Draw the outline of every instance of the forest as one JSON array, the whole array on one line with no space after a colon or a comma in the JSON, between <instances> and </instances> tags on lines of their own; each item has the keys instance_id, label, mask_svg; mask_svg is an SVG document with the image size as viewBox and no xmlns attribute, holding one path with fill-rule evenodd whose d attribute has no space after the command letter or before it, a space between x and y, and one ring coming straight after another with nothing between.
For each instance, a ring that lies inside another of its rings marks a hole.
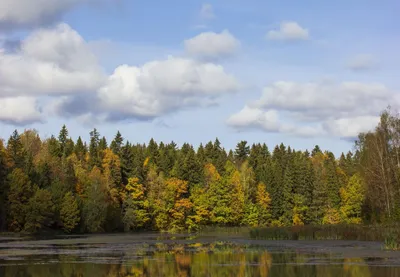
<instances>
[{"instance_id":1,"label":"forest","mask_svg":"<svg viewBox=\"0 0 400 277\"><path fill-rule=\"evenodd\" d=\"M4 232L35 232L57 231L69 233L87 233L144 230L171 231L194 231L206 226L277 226L343 224L375 224L392 223L400 219L400 117L388 108L381 113L380 121L373 131L359 134L352 150L337 157L330 151L323 151L317 145L310 151L298 151L282 143L270 150L265 143L249 145L246 141L239 141L235 149L227 151L217 139L195 149L191 144L185 143L179 147L173 142L168 143L158 142L152 139L146 144L132 144L118 132L110 143L94 128L90 133L90 141L84 142L79 136L75 142L69 135L67 127L63 125L58 135L42 140L37 131L29 129L20 134L15 130L8 139L0 140L0 229Z\"/></svg>"}]
</instances>

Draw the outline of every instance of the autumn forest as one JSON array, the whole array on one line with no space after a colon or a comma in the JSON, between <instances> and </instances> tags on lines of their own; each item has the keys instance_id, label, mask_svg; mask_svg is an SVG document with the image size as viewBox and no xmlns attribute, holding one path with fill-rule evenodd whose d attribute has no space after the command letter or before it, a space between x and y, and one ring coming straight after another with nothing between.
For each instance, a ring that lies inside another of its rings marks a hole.
<instances>
[{"instance_id":1,"label":"autumn forest","mask_svg":"<svg viewBox=\"0 0 400 277\"><path fill-rule=\"evenodd\" d=\"M133 144L119 133L109 142L95 129L90 132L90 141L84 142L80 137L75 140L69 137L67 126L63 126L58 135L42 140L36 130L25 130L22 134L16 131L0 143L0 227L2 231L31 233L47 231L62 231L68 233L87 233L144 230L177 231L194 231L205 226L281 226L335 224L340 223L361 224L389 223L400 219L400 117L387 109L381 115L380 123L374 130L359 135L351 152L335 157L333 153L321 149L317 146L310 151L298 151L281 143L270 150L265 143L249 145L246 141L240 141L234 150L226 151L218 139L196 148L186 142L179 148L174 142L166 143L151 140L146 144Z\"/></svg>"}]
</instances>

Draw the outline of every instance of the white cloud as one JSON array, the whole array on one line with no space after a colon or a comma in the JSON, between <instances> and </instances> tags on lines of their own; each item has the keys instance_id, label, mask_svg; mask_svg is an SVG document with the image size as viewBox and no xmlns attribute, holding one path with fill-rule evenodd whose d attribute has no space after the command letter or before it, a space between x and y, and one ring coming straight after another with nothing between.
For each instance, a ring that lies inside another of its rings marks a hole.
<instances>
[{"instance_id":1,"label":"white cloud","mask_svg":"<svg viewBox=\"0 0 400 277\"><path fill-rule=\"evenodd\" d=\"M28 124L33 122L42 120L42 115L39 109L38 104L36 99L32 97L8 97L6 98L0 98L0 121L12 124L19 125Z\"/></svg>"},{"instance_id":2,"label":"white cloud","mask_svg":"<svg viewBox=\"0 0 400 277\"><path fill-rule=\"evenodd\" d=\"M49 95L66 94L86 92L90 91L94 92L100 87L105 79L102 70L99 66L95 57L91 52L87 44L78 33L65 24L60 24L53 28L43 29L38 29L21 42L20 49L14 53L0 52L0 75L2 79L0 86L0 97L22 95Z\"/></svg>"},{"instance_id":3,"label":"white cloud","mask_svg":"<svg viewBox=\"0 0 400 277\"><path fill-rule=\"evenodd\" d=\"M324 128L331 134L342 137L357 137L359 133L371 130L376 127L380 120L380 116L358 116L350 118L342 118L335 120L328 121L324 123Z\"/></svg>"},{"instance_id":4,"label":"white cloud","mask_svg":"<svg viewBox=\"0 0 400 277\"><path fill-rule=\"evenodd\" d=\"M369 54L359 54L349 60L347 64L347 68L348 68L355 71L369 70L375 68L378 64L378 62L373 55Z\"/></svg>"},{"instance_id":5,"label":"white cloud","mask_svg":"<svg viewBox=\"0 0 400 277\"><path fill-rule=\"evenodd\" d=\"M369 130L375 126L379 118L379 114L389 103L394 107L400 107L400 99L398 95L381 84L375 83L344 82L340 83L327 82L315 83L300 83L279 81L265 88L261 97L245 106L243 110L231 116L228 120L228 125L240 129L251 127L261 129L268 132L277 132L288 133L300 136L309 135L331 135L341 137L354 137L360 132ZM278 120L279 117L286 119Z\"/></svg>"},{"instance_id":6,"label":"white cloud","mask_svg":"<svg viewBox=\"0 0 400 277\"><path fill-rule=\"evenodd\" d=\"M279 117L279 111L275 110L264 110L246 105L242 110L235 114L231 115L228 119L226 123L233 128L241 130L246 129L260 129L267 132L276 133L284 133L291 134L302 137L308 137L313 136L320 135L324 133L320 126L297 126L292 124L284 123Z\"/></svg>"},{"instance_id":7,"label":"white cloud","mask_svg":"<svg viewBox=\"0 0 400 277\"><path fill-rule=\"evenodd\" d=\"M240 43L229 31L225 30L220 33L210 32L205 32L200 34L193 38L184 41L186 52L190 55L196 57L208 59L214 59L222 57L230 56L237 52L240 47Z\"/></svg>"},{"instance_id":8,"label":"white cloud","mask_svg":"<svg viewBox=\"0 0 400 277\"><path fill-rule=\"evenodd\" d=\"M78 4L79 4L91 1L100 1L98 0L0 0L0 28L11 29L22 27L40 26L44 24L48 24L55 21L66 12Z\"/></svg>"},{"instance_id":9,"label":"white cloud","mask_svg":"<svg viewBox=\"0 0 400 277\"><path fill-rule=\"evenodd\" d=\"M322 82L318 83L316 82L302 83L279 81L265 88L260 99L252 103L256 106L266 109L279 109L299 113L311 119L317 119L331 117L340 117L344 115L369 115L380 111L393 101L395 94L382 84L376 83L342 82L343 83Z\"/></svg>"},{"instance_id":10,"label":"white cloud","mask_svg":"<svg viewBox=\"0 0 400 277\"><path fill-rule=\"evenodd\" d=\"M141 120L152 119L163 115L192 107L215 105L220 96L235 92L239 89L239 84L234 77L226 73L222 66L212 63L207 63L183 58L169 57L168 59L149 62L140 67L125 65L117 67L104 86L99 89L95 97L77 95L55 100L48 109L59 115L70 116L81 116L88 117L88 111L102 120L118 121L133 118Z\"/></svg>"},{"instance_id":11,"label":"white cloud","mask_svg":"<svg viewBox=\"0 0 400 277\"><path fill-rule=\"evenodd\" d=\"M309 38L309 33L308 29L306 29L300 26L297 22L289 21L287 22L283 22L280 24L280 28L277 30L272 30L267 33L267 38L271 40L305 40Z\"/></svg>"},{"instance_id":12,"label":"white cloud","mask_svg":"<svg viewBox=\"0 0 400 277\"><path fill-rule=\"evenodd\" d=\"M264 111L260 109L256 108L252 108L246 105L242 110L237 113L230 116L227 122L228 125L240 128L247 128L251 129L256 128L261 128L267 131L274 132L279 130L278 113L274 110Z\"/></svg>"},{"instance_id":13,"label":"white cloud","mask_svg":"<svg viewBox=\"0 0 400 277\"><path fill-rule=\"evenodd\" d=\"M223 67L212 63L203 63L187 59L170 57L166 60L150 62L141 67L137 67L125 65L118 67L110 77L106 85L99 90L98 96L102 104L103 109L107 110L113 113L123 114L135 117L154 117L191 106L200 106L205 100L215 98L222 94L236 91L238 88L238 84L234 77L230 76L225 72Z\"/></svg>"},{"instance_id":14,"label":"white cloud","mask_svg":"<svg viewBox=\"0 0 400 277\"><path fill-rule=\"evenodd\" d=\"M211 19L215 18L214 10L212 5L208 3L204 3L201 8L200 13L200 17L203 19Z\"/></svg>"}]
</instances>

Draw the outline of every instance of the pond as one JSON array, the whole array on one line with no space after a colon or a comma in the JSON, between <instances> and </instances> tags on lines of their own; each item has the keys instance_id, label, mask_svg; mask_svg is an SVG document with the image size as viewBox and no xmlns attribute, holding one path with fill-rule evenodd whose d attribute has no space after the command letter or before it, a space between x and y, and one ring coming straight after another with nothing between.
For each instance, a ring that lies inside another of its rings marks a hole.
<instances>
[{"instance_id":1,"label":"pond","mask_svg":"<svg viewBox=\"0 0 400 277\"><path fill-rule=\"evenodd\" d=\"M162 235L155 233L70 236L37 239L27 238L0 238L0 277L82 277L175 276L273 276L284 277L293 276L308 277L315 276L328 277L332 276L371 277L400 276L400 252L382 250L382 243L376 242L344 241L276 241L252 240L245 235L220 234L184 235Z\"/></svg>"}]
</instances>

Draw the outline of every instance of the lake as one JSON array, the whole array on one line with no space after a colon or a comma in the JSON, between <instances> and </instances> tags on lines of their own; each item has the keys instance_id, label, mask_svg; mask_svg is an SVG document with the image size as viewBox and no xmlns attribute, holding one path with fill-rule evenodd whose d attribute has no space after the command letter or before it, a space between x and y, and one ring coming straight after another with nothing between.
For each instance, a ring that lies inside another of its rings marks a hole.
<instances>
[{"instance_id":1,"label":"lake","mask_svg":"<svg viewBox=\"0 0 400 277\"><path fill-rule=\"evenodd\" d=\"M328 277L332 276L361 277L371 277L400 276L400 252L382 250L382 243L376 242L342 241L275 241L251 240L246 234L221 234L215 233L196 235L173 235L153 233L74 236L62 236L50 238L18 238L0 237L0 277L116 277L149 276L257 276L264 277L269 276L286 277L293 276L308 277L315 276Z\"/></svg>"}]
</instances>

